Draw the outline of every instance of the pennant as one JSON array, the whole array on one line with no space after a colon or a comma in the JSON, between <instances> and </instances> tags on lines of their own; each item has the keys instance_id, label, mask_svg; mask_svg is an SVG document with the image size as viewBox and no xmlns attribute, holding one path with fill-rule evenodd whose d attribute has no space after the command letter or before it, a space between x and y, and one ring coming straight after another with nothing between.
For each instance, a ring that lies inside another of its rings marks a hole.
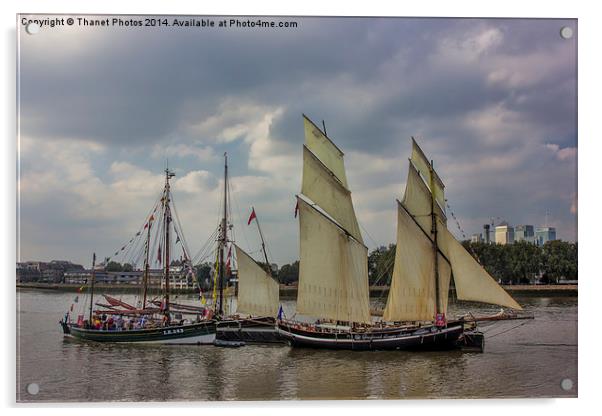
<instances>
[{"instance_id":1,"label":"pennant","mask_svg":"<svg viewBox=\"0 0 602 416\"><path fill-rule=\"evenodd\" d=\"M138 236L142 233L140 232L138 232L137 231L136 236ZM146 228L146 227L145 226L145 228Z\"/></svg>"},{"instance_id":2,"label":"pennant","mask_svg":"<svg viewBox=\"0 0 602 416\"><path fill-rule=\"evenodd\" d=\"M74 303L78 303L79 297L80 296L76 296L74 299Z\"/></svg>"},{"instance_id":3,"label":"pennant","mask_svg":"<svg viewBox=\"0 0 602 416\"><path fill-rule=\"evenodd\" d=\"M124 250L126 246L124 246L119 250L123 251Z\"/></svg>"},{"instance_id":4,"label":"pennant","mask_svg":"<svg viewBox=\"0 0 602 416\"><path fill-rule=\"evenodd\" d=\"M176 240L174 244L177 244L180 240L180 238L178 234Z\"/></svg>"},{"instance_id":5,"label":"pennant","mask_svg":"<svg viewBox=\"0 0 602 416\"><path fill-rule=\"evenodd\" d=\"M159 244L158 253L157 260L158 260L161 265L161 263L162 259L160 258L162 257L161 254L161 247Z\"/></svg>"},{"instance_id":6,"label":"pennant","mask_svg":"<svg viewBox=\"0 0 602 416\"><path fill-rule=\"evenodd\" d=\"M256 214L254 210L254 208L253 208L249 218L248 221L248 225L250 225L250 224L254 218L255 220L256 218Z\"/></svg>"},{"instance_id":7,"label":"pennant","mask_svg":"<svg viewBox=\"0 0 602 416\"><path fill-rule=\"evenodd\" d=\"M114 253L114 256L118 255L119 251L118 251Z\"/></svg>"},{"instance_id":8,"label":"pennant","mask_svg":"<svg viewBox=\"0 0 602 416\"><path fill-rule=\"evenodd\" d=\"M282 320L283 314L284 314L283 311L282 305L280 305L277 317L278 320Z\"/></svg>"},{"instance_id":9,"label":"pennant","mask_svg":"<svg viewBox=\"0 0 602 416\"><path fill-rule=\"evenodd\" d=\"M70 311L73 312L73 309L74 305L72 304L71 303Z\"/></svg>"},{"instance_id":10,"label":"pennant","mask_svg":"<svg viewBox=\"0 0 602 416\"><path fill-rule=\"evenodd\" d=\"M85 287L86 286L81 286L78 290L79 293L81 293Z\"/></svg>"},{"instance_id":11,"label":"pennant","mask_svg":"<svg viewBox=\"0 0 602 416\"><path fill-rule=\"evenodd\" d=\"M298 213L299 209L299 204L297 199L296 207L295 205L294 217L297 218Z\"/></svg>"}]
</instances>

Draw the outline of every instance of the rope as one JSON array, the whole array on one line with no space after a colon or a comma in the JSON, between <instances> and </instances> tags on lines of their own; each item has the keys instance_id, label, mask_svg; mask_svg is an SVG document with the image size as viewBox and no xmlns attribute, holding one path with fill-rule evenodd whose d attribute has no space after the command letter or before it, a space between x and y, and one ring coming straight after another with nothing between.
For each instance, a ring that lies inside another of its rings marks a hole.
<instances>
[{"instance_id":1,"label":"rope","mask_svg":"<svg viewBox=\"0 0 602 416\"><path fill-rule=\"evenodd\" d=\"M493 335L489 336L489 339L493 338L499 335L501 335L510 331L518 328L521 326L522 326L529 322L527 321L526 321L506 330Z\"/></svg>"},{"instance_id":2,"label":"rope","mask_svg":"<svg viewBox=\"0 0 602 416\"><path fill-rule=\"evenodd\" d=\"M465 234L464 230L460 224L460 223L455 214L451 208L447 199L444 201L446 202L446 206L448 210L456 224L456 225L462 236L463 240L467 240L466 234ZM469 250L478 263L481 264L479 257L472 247L472 243L468 245Z\"/></svg>"}]
</instances>

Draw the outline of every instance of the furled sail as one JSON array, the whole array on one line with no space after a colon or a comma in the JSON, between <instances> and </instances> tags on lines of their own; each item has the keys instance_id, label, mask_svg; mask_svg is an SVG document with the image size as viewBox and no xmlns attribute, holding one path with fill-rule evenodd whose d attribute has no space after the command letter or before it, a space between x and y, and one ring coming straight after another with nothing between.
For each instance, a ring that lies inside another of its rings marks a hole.
<instances>
[{"instance_id":1,"label":"furled sail","mask_svg":"<svg viewBox=\"0 0 602 416\"><path fill-rule=\"evenodd\" d=\"M367 262L367 248L330 219L302 199L298 198L300 230L300 256L297 313L328 319L364 323L370 323L368 275Z\"/></svg>"},{"instance_id":2,"label":"furled sail","mask_svg":"<svg viewBox=\"0 0 602 416\"><path fill-rule=\"evenodd\" d=\"M276 317L279 309L279 285L272 277L243 250L235 244L235 249L238 268L238 276L239 282L237 304L237 312L257 316L267 316Z\"/></svg>"},{"instance_id":3,"label":"furled sail","mask_svg":"<svg viewBox=\"0 0 602 416\"><path fill-rule=\"evenodd\" d=\"M431 188L437 202L443 211L445 210L444 185L436 172L432 167L428 159L424 153L412 137L412 149L411 160L415 167L425 179L430 190Z\"/></svg>"},{"instance_id":4,"label":"furled sail","mask_svg":"<svg viewBox=\"0 0 602 416\"><path fill-rule=\"evenodd\" d=\"M302 193L310 199L326 212L356 239L361 243L363 242L359 227L354 210L350 192L320 160L304 145L303 152L303 170Z\"/></svg>"},{"instance_id":5,"label":"furled sail","mask_svg":"<svg viewBox=\"0 0 602 416\"><path fill-rule=\"evenodd\" d=\"M403 206L398 204L398 215L397 243L392 281L383 317L385 321L430 321L435 317L436 303L435 266L432 241L428 234L421 230L422 225L413 219ZM450 267L442 254L438 254L440 301L442 312L446 313L450 276ZM439 222L439 228L443 227ZM431 218L429 214L429 224Z\"/></svg>"},{"instance_id":6,"label":"furled sail","mask_svg":"<svg viewBox=\"0 0 602 416\"><path fill-rule=\"evenodd\" d=\"M440 235L448 248L450 262L453 272L456 291L458 299L494 304L519 310L523 309L486 271L468 252L454 237L446 228Z\"/></svg>"},{"instance_id":7,"label":"furled sail","mask_svg":"<svg viewBox=\"0 0 602 416\"><path fill-rule=\"evenodd\" d=\"M305 116L304 117L305 144L310 151L332 172L345 188L348 188L344 165L343 152L327 137L323 133L318 127Z\"/></svg>"}]
</instances>

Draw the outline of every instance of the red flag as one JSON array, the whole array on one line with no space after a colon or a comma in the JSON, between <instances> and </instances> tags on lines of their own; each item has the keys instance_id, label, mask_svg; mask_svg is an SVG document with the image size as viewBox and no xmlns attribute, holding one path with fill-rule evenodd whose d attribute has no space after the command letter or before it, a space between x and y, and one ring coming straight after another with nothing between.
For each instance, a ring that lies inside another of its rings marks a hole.
<instances>
[{"instance_id":1,"label":"red flag","mask_svg":"<svg viewBox=\"0 0 602 416\"><path fill-rule=\"evenodd\" d=\"M254 209L255 208L253 208L249 218L248 221L248 225L250 225L251 221L254 219L256 219L256 215Z\"/></svg>"},{"instance_id":2,"label":"red flag","mask_svg":"<svg viewBox=\"0 0 602 416\"><path fill-rule=\"evenodd\" d=\"M231 252L232 246L230 246L227 257L226 269L228 276L231 272Z\"/></svg>"},{"instance_id":3,"label":"red flag","mask_svg":"<svg viewBox=\"0 0 602 416\"><path fill-rule=\"evenodd\" d=\"M296 218L298 214L299 206L298 199L295 207L294 216Z\"/></svg>"}]
</instances>

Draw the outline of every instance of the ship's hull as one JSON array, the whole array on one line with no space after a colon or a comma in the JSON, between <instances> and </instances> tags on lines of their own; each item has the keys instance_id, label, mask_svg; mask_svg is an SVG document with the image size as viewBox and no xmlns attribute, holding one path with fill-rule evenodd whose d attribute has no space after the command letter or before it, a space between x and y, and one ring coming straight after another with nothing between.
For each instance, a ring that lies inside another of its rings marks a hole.
<instances>
[{"instance_id":1,"label":"ship's hull","mask_svg":"<svg viewBox=\"0 0 602 416\"><path fill-rule=\"evenodd\" d=\"M252 343L284 343L285 341L277 332L275 319L270 317L260 317L262 318L242 319L231 319L220 321L217 325L217 330L216 339L222 341Z\"/></svg>"},{"instance_id":2,"label":"ship's hull","mask_svg":"<svg viewBox=\"0 0 602 416\"><path fill-rule=\"evenodd\" d=\"M294 347L304 347L328 349L362 350L446 350L458 348L458 340L462 336L464 327L461 323L450 325L444 328L429 327L408 329L404 328L376 328L365 331L343 331L339 330L325 331L315 331L306 326L287 323L279 323L277 328L281 337Z\"/></svg>"},{"instance_id":3,"label":"ship's hull","mask_svg":"<svg viewBox=\"0 0 602 416\"><path fill-rule=\"evenodd\" d=\"M148 329L124 330L119 331L115 330L104 330L86 329L71 325L66 326L63 323L63 330L66 336L88 341L112 343L137 343L160 344L191 344L196 345L211 344L215 341L216 333L216 322L212 320L211 321L189 324Z\"/></svg>"}]
</instances>

